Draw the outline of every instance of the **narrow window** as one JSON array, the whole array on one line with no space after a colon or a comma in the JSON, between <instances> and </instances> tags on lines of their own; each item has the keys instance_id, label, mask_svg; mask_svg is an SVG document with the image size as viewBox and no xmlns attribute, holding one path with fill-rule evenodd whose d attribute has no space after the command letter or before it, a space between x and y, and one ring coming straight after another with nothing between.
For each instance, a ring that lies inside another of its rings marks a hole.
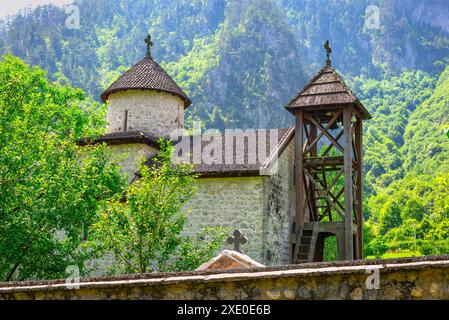
<instances>
[{"instance_id":1,"label":"narrow window","mask_svg":"<svg viewBox=\"0 0 449 320\"><path fill-rule=\"evenodd\" d=\"M128 121L128 110L125 110L124 123L124 131L127 131Z\"/></svg>"},{"instance_id":2,"label":"narrow window","mask_svg":"<svg viewBox=\"0 0 449 320\"><path fill-rule=\"evenodd\" d=\"M293 170L293 185L296 185L296 165L294 165Z\"/></svg>"}]
</instances>

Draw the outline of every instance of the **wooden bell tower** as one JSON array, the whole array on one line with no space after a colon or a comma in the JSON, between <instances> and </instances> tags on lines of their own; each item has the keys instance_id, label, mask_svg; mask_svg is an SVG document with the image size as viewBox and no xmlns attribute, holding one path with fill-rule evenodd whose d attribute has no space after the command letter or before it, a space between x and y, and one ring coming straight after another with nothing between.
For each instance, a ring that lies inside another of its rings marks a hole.
<instances>
[{"instance_id":1,"label":"wooden bell tower","mask_svg":"<svg viewBox=\"0 0 449 320\"><path fill-rule=\"evenodd\" d=\"M325 239L332 236L336 237L338 260L354 260L363 258L363 215L362 192L362 122L372 117L332 66L330 59L331 49L327 40L325 47L327 54L326 64L306 86L286 107L296 118L296 155L295 159L296 203L296 218L292 228L292 239L291 243L292 263L323 261Z\"/></svg>"}]
</instances>

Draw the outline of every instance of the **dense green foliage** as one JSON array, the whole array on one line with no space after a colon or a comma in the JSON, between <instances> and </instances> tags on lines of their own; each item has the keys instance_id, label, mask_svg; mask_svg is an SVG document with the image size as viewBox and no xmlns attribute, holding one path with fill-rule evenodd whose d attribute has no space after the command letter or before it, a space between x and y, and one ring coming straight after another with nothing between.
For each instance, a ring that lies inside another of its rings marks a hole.
<instances>
[{"instance_id":1,"label":"dense green foliage","mask_svg":"<svg viewBox=\"0 0 449 320\"><path fill-rule=\"evenodd\" d=\"M432 94L435 84L435 79L423 71L404 71L401 75L388 78L379 81L362 76L353 78L350 84L357 93L359 98L369 108L373 118L365 123L364 143L365 147L364 159L367 193L371 195L376 187L381 188L385 187L395 180L402 178L407 168L403 167L404 157L403 149L405 137L405 132L411 117L415 112L416 108Z\"/></svg>"},{"instance_id":2,"label":"dense green foliage","mask_svg":"<svg viewBox=\"0 0 449 320\"><path fill-rule=\"evenodd\" d=\"M169 0L77 0L81 15L79 31L66 28L65 21L68 16L61 8L46 6L13 18L0 27L0 53L9 52L22 58L32 65L39 65L49 72L51 78L83 89L95 99L99 99L99 93L127 68L143 57L145 50L144 39L148 31L152 33L155 45L153 49L154 57L163 64L191 96L194 105L189 109L189 119L199 119L209 127L277 127L292 124L291 116L283 110L283 106L324 63L323 41L330 38L333 49L332 61L344 74L378 79L401 73L404 68L420 69L433 74L441 73L448 61L449 51L448 26L442 23L449 12L449 5L445 2L429 5L428 0L362 0L358 1L330 0L199 0L191 1ZM367 5L378 5L381 14L380 29L369 30L364 27Z\"/></svg>"},{"instance_id":3,"label":"dense green foliage","mask_svg":"<svg viewBox=\"0 0 449 320\"><path fill-rule=\"evenodd\" d=\"M156 270L192 270L212 257L224 239L224 230L220 228L208 228L193 237L181 236L186 220L186 212L180 212L195 190L192 184L195 178L189 165L173 164L171 160L173 148L161 140L162 150L151 167L141 164L141 179L128 186L119 169L105 145L79 147L77 141L81 138L97 136L105 131L105 106L86 98L81 90L48 82L43 71L39 67L32 68L16 57L4 56L0 63L0 182L0 281L64 278L68 267L77 267L82 275L92 271L88 263L110 251L116 254L115 272L146 272ZM123 202L124 191L127 199Z\"/></svg>"},{"instance_id":4,"label":"dense green foliage","mask_svg":"<svg viewBox=\"0 0 449 320\"><path fill-rule=\"evenodd\" d=\"M127 68L143 57L145 48L143 40L149 30L154 39L153 55L188 93L193 102L187 113L188 124L195 120L201 121L205 126L222 129L226 127L279 127L291 124L294 118L282 108L288 101L324 63L323 40L330 39L333 48L332 61L373 115L373 119L365 123L365 154L366 250L368 255L381 256L387 253L396 255L446 253L447 187L449 144L444 133L448 126L449 70L443 71L449 63L449 26L444 22L449 14L449 2L441 0L430 2L426 0L364 0L358 1L330 0L198 0L192 1L170 0L78 0L81 16L81 30L70 30L65 27L66 15L62 9L50 6L42 7L23 16L17 16L0 26L0 53L13 53L33 65L43 66L53 80L82 88L94 99L98 99L100 92ZM380 29L367 30L364 26L367 5L376 4L380 10Z\"/></svg>"},{"instance_id":5,"label":"dense green foliage","mask_svg":"<svg viewBox=\"0 0 449 320\"><path fill-rule=\"evenodd\" d=\"M115 256L113 267L114 273L140 273L170 270L174 271L185 270L192 270L213 257L221 245L226 234L222 228L210 228L201 232L195 239L181 235L186 223L187 214L183 208L195 191L193 169L191 164L176 164L172 162L173 148L170 144L161 140L161 151L153 160L152 166L144 165L144 158L139 166L141 178L128 186L125 193L127 201L123 201L121 195L110 201L100 213L100 218L93 226L92 239L88 246L93 244L101 254L112 252Z\"/></svg>"},{"instance_id":6,"label":"dense green foliage","mask_svg":"<svg viewBox=\"0 0 449 320\"><path fill-rule=\"evenodd\" d=\"M84 268L83 262L89 257L88 252L76 249L87 235L88 229L95 219L98 210L104 201L115 193L120 193L124 183L117 166L108 160L108 154L103 146L82 148L76 145L76 139L101 133L104 129L104 107L86 99L81 91L51 84L46 81L43 71L38 68L31 68L15 57L5 56L0 62L0 262L0 280L40 278L57 278L65 276L65 270L70 265L78 266L82 272ZM54 237L61 230L65 230L65 235Z\"/></svg>"},{"instance_id":7,"label":"dense green foliage","mask_svg":"<svg viewBox=\"0 0 449 320\"><path fill-rule=\"evenodd\" d=\"M403 139L393 154L398 160L396 171L387 169L375 179L380 182L377 187L373 184L374 193L367 201L368 214L367 232L368 236L367 255L381 256L387 251L404 251L420 255L444 253L449 253L449 144L444 133L448 126L449 103L449 67L440 77L430 95L403 121L401 129ZM422 88L409 97L421 100L430 92ZM386 144L368 144L367 153L374 153ZM415 75L412 79L422 82L426 77ZM387 155L380 150L376 153L385 160ZM397 120L391 119L390 123L394 129ZM402 92L408 92L405 88ZM405 78L409 77L406 72ZM391 183L387 182L392 178Z\"/></svg>"}]
</instances>

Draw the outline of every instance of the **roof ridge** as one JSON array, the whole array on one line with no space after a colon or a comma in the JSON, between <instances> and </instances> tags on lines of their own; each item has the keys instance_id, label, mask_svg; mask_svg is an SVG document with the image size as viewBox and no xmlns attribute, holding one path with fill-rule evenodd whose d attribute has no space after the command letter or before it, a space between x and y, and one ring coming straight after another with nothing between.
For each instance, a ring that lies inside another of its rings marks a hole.
<instances>
[{"instance_id":1,"label":"roof ridge","mask_svg":"<svg viewBox=\"0 0 449 320\"><path fill-rule=\"evenodd\" d=\"M328 106L350 104L354 104L359 108L362 113L364 118L368 119L372 117L363 105L341 76L332 65L326 65L317 72L317 73L289 102L285 107L288 110L293 113L295 109L302 108L308 108L316 106ZM323 77L322 82L317 82L320 78ZM311 87L312 89L308 92Z\"/></svg>"}]
</instances>

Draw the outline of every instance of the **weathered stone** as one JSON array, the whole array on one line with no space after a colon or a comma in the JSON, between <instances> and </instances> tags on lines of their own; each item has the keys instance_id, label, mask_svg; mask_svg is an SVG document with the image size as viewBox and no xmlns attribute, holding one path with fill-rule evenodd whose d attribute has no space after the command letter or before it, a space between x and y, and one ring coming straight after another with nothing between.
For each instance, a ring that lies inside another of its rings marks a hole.
<instances>
[{"instance_id":1,"label":"weathered stone","mask_svg":"<svg viewBox=\"0 0 449 320\"><path fill-rule=\"evenodd\" d=\"M441 299L442 295L441 284L436 282L435 282L430 285L430 291L432 298Z\"/></svg>"},{"instance_id":2,"label":"weathered stone","mask_svg":"<svg viewBox=\"0 0 449 320\"><path fill-rule=\"evenodd\" d=\"M109 132L118 132L125 131L125 123L127 127L126 131L145 131L157 137L161 137L169 135L175 130L184 126L184 103L179 97L166 93L147 90L128 90L118 92L110 95L108 99L109 103L107 118ZM127 120L124 119L127 114Z\"/></svg>"},{"instance_id":3,"label":"weathered stone","mask_svg":"<svg viewBox=\"0 0 449 320\"><path fill-rule=\"evenodd\" d=\"M396 300L403 299L402 287L398 286L393 286L393 284L389 284L383 291L383 295L385 299L392 300ZM395 281L397 283L401 283L396 281ZM397 276L397 274L393 275L396 276Z\"/></svg>"},{"instance_id":4,"label":"weathered stone","mask_svg":"<svg viewBox=\"0 0 449 320\"><path fill-rule=\"evenodd\" d=\"M281 298L281 294L280 290L276 289L266 290L266 295L269 299L274 300L280 300Z\"/></svg>"},{"instance_id":5,"label":"weathered stone","mask_svg":"<svg viewBox=\"0 0 449 320\"><path fill-rule=\"evenodd\" d=\"M422 288L418 287L414 287L411 291L411 294L410 292L411 297L416 299L420 299L422 298L424 294L424 290Z\"/></svg>"},{"instance_id":6,"label":"weathered stone","mask_svg":"<svg viewBox=\"0 0 449 320\"><path fill-rule=\"evenodd\" d=\"M377 290L363 290L366 278L366 269L373 267L372 262L363 266L363 262L351 262L324 267L323 264L312 264L304 268L297 266L250 269L217 273L213 271L166 274L151 274L136 276L127 276L99 279L85 280L79 284L79 289L69 289L63 281L53 282L24 283L13 286L9 284L0 284L0 299L343 299L449 299L449 257L445 257L441 260L427 261L428 257L403 263L390 263L387 268L383 267L381 287ZM412 272L416 275L416 280L412 282L400 276ZM382 269L382 261L378 266Z\"/></svg>"},{"instance_id":7,"label":"weathered stone","mask_svg":"<svg viewBox=\"0 0 449 320\"><path fill-rule=\"evenodd\" d=\"M307 300L312 298L312 290L306 287L301 287L297 289L298 297L298 298L303 300Z\"/></svg>"},{"instance_id":8,"label":"weathered stone","mask_svg":"<svg viewBox=\"0 0 449 320\"><path fill-rule=\"evenodd\" d=\"M295 290L291 289L285 289L283 293L284 297L289 300L292 300L296 298L296 294Z\"/></svg>"},{"instance_id":9,"label":"weathered stone","mask_svg":"<svg viewBox=\"0 0 449 320\"><path fill-rule=\"evenodd\" d=\"M351 292L350 296L352 300L362 300L363 298L363 289L361 287L357 287Z\"/></svg>"},{"instance_id":10,"label":"weathered stone","mask_svg":"<svg viewBox=\"0 0 449 320\"><path fill-rule=\"evenodd\" d=\"M227 227L229 232L238 229L248 238L248 242L241 247L242 252L254 260L263 262L264 258L263 253L263 219L264 211L263 180L266 177L242 177L238 178L201 178L196 180L197 192L185 207L188 214L188 219L185 231L185 235L193 235L203 228L210 226L220 226ZM222 249L232 250L234 246L224 243ZM247 227L243 227L243 224L238 223L239 220L245 223Z\"/></svg>"},{"instance_id":11,"label":"weathered stone","mask_svg":"<svg viewBox=\"0 0 449 320\"><path fill-rule=\"evenodd\" d=\"M263 247L267 250L271 250L271 255L264 253L262 263L273 266L279 265L283 265L291 263L290 256L290 245L291 225L294 219L295 213L295 200L296 198L294 180L294 171L295 147L293 138L279 156L276 168L271 174L270 178L265 180L264 189L266 205L265 207L266 213L264 213Z\"/></svg>"}]
</instances>

